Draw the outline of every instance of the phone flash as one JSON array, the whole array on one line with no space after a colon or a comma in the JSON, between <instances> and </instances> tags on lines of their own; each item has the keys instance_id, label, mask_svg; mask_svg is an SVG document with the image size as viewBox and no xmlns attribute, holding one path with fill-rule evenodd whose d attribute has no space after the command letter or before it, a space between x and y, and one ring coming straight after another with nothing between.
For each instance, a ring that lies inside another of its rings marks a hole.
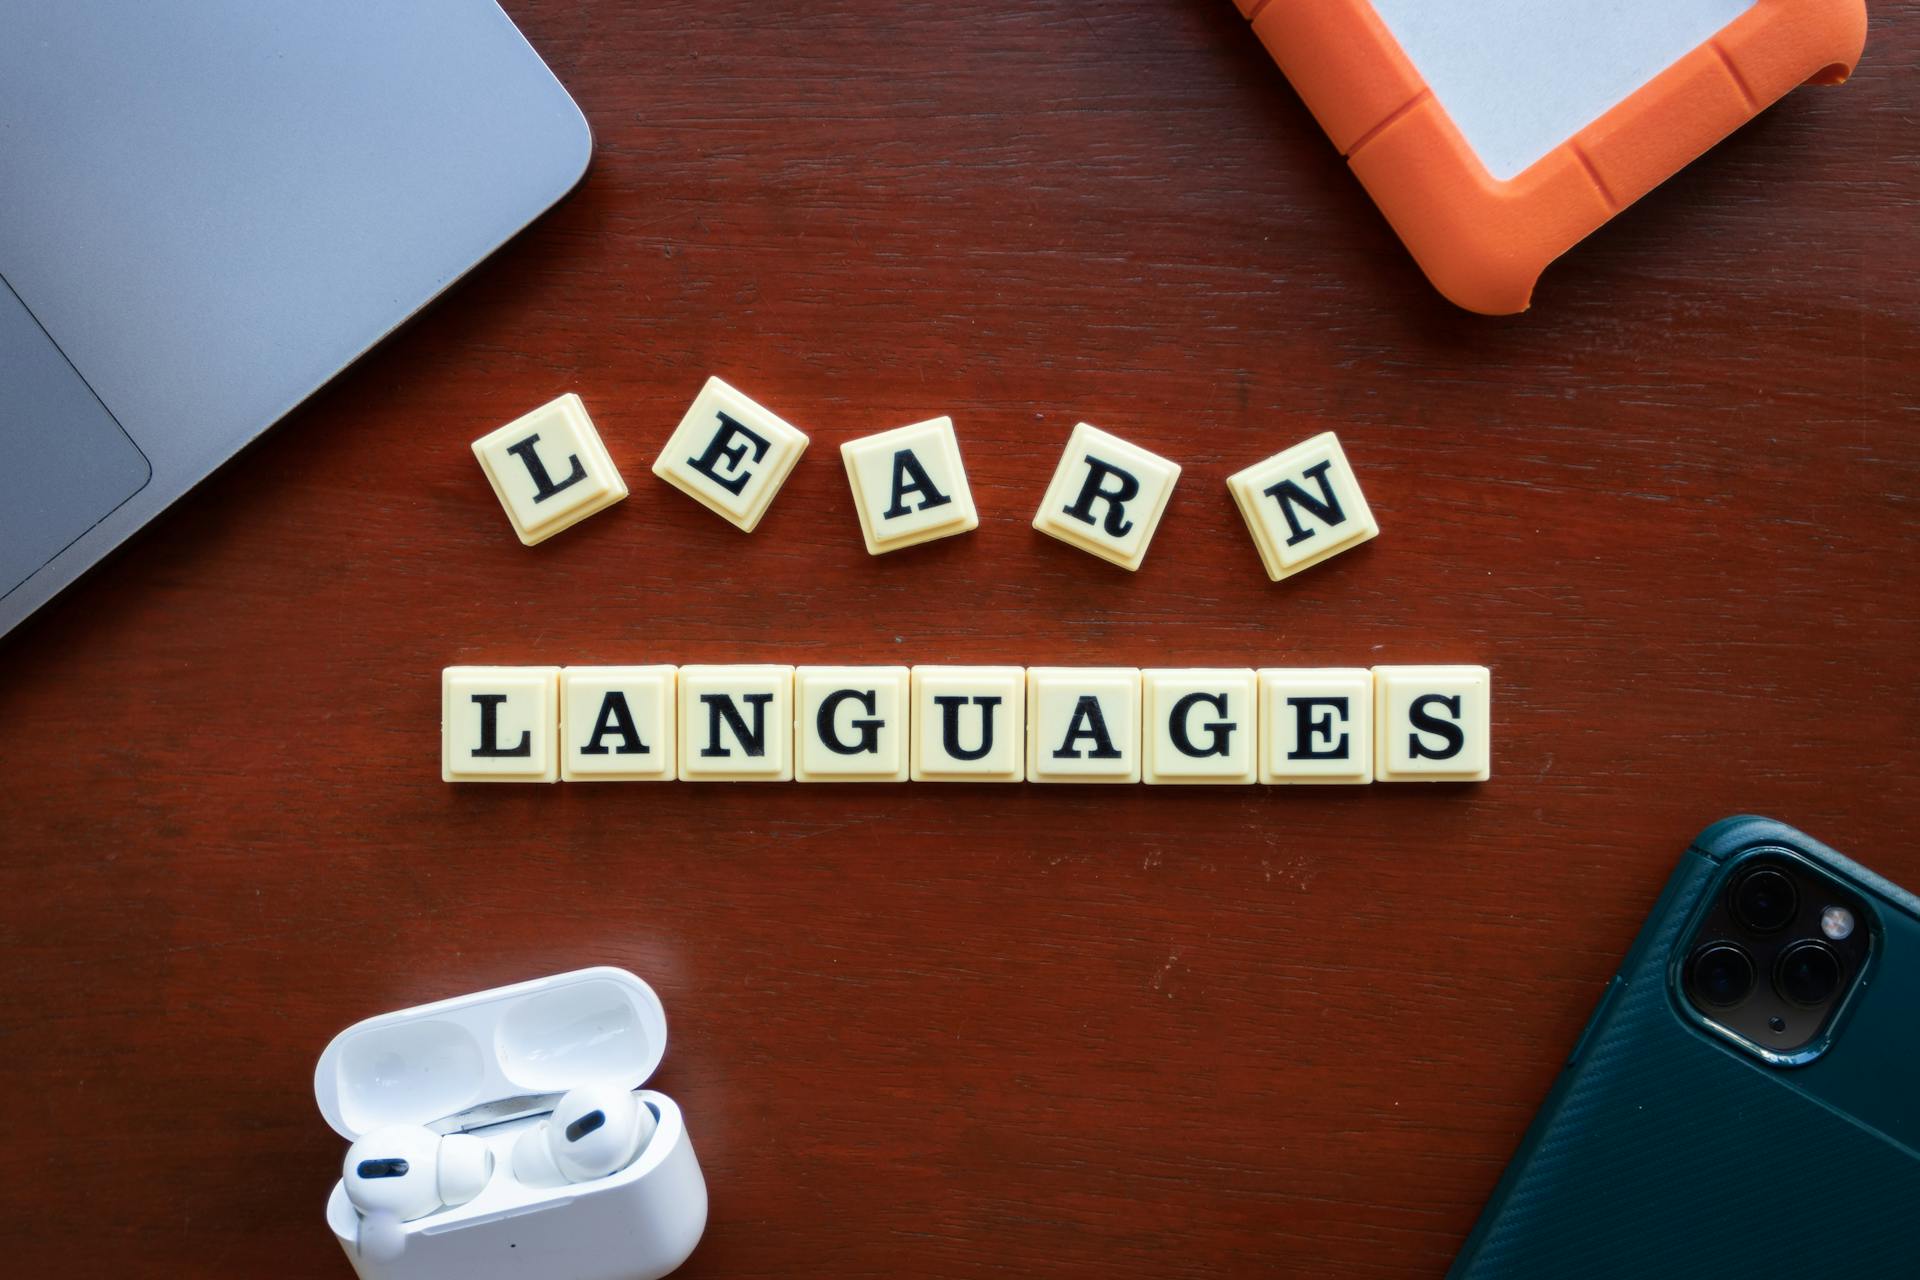
<instances>
[{"instance_id":1,"label":"phone flash","mask_svg":"<svg viewBox=\"0 0 1920 1280\"><path fill-rule=\"evenodd\" d=\"M1831 940L1836 941L1844 940L1852 934L1855 926L1854 916L1850 910L1841 906L1829 906L1823 912L1820 919L1820 926L1824 935Z\"/></svg>"}]
</instances>

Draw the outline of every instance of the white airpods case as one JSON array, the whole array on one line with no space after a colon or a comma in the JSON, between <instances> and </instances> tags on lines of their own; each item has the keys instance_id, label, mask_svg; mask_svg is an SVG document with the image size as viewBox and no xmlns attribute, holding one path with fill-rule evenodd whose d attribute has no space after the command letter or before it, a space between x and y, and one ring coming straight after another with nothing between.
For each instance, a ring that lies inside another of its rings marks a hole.
<instances>
[{"instance_id":1,"label":"white airpods case","mask_svg":"<svg viewBox=\"0 0 1920 1280\"><path fill-rule=\"evenodd\" d=\"M670 1098L642 1088L666 1051L666 1022L661 1002L649 986L625 970L600 966L377 1016L349 1027L331 1040L315 1071L315 1092L320 1111L334 1130L351 1141L386 1125L413 1124L471 1133L487 1142L494 1156L494 1174L475 1199L402 1224L383 1218L363 1241L361 1216L337 1182L327 1205L327 1222L362 1280L654 1280L673 1271L690 1255L703 1233L708 1208L705 1184L679 1108ZM513 1145L569 1088L609 1083L631 1089L658 1117L656 1132L633 1164L605 1178L554 1187L524 1186L510 1169Z\"/></svg>"}]
</instances>

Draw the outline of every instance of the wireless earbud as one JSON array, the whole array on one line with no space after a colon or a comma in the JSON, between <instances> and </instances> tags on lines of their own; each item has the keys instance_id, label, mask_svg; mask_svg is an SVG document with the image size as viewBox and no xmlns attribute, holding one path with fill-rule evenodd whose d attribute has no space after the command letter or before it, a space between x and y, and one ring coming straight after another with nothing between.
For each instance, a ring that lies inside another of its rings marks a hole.
<instances>
[{"instance_id":1,"label":"wireless earbud","mask_svg":"<svg viewBox=\"0 0 1920 1280\"><path fill-rule=\"evenodd\" d=\"M516 1177L529 1185L548 1186L582 1182L609 1176L630 1166L644 1150L659 1124L653 1110L639 1100L631 1090L612 1086L587 1086L566 1092L550 1116L521 1136L514 1149L511 1166Z\"/></svg>"},{"instance_id":2,"label":"wireless earbud","mask_svg":"<svg viewBox=\"0 0 1920 1280\"><path fill-rule=\"evenodd\" d=\"M363 1215L388 1214L403 1222L427 1216L440 1208L462 1205L478 1195L490 1179L495 1161L484 1140L467 1134L439 1135L417 1125L397 1125L370 1132L352 1145L344 1161L343 1178L349 1200Z\"/></svg>"}]
</instances>

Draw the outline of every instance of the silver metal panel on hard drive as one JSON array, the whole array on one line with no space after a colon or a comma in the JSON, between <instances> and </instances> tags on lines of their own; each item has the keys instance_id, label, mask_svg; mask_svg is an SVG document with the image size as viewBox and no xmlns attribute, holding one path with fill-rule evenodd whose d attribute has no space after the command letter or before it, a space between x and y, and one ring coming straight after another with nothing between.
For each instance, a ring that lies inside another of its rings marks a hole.
<instances>
[{"instance_id":1,"label":"silver metal panel on hard drive","mask_svg":"<svg viewBox=\"0 0 1920 1280\"><path fill-rule=\"evenodd\" d=\"M579 110L493 0L8 0L0 6L0 635L560 198L583 174L592 142Z\"/></svg>"}]
</instances>

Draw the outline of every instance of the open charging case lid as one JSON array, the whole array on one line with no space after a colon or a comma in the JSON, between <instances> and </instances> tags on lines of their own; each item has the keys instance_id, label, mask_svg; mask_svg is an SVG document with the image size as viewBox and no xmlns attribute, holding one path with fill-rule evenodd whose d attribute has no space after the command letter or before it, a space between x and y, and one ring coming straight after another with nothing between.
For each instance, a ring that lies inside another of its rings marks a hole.
<instances>
[{"instance_id":1,"label":"open charging case lid","mask_svg":"<svg viewBox=\"0 0 1920 1280\"><path fill-rule=\"evenodd\" d=\"M650 1078L665 1053L667 1032L663 1006L653 989L632 974L614 967L594 967L374 1016L335 1035L318 1062L314 1084L318 1108L333 1129L351 1141L388 1124L430 1124L485 1104L528 1095L557 1093L589 1083L612 1083L636 1090Z\"/></svg>"}]
</instances>

